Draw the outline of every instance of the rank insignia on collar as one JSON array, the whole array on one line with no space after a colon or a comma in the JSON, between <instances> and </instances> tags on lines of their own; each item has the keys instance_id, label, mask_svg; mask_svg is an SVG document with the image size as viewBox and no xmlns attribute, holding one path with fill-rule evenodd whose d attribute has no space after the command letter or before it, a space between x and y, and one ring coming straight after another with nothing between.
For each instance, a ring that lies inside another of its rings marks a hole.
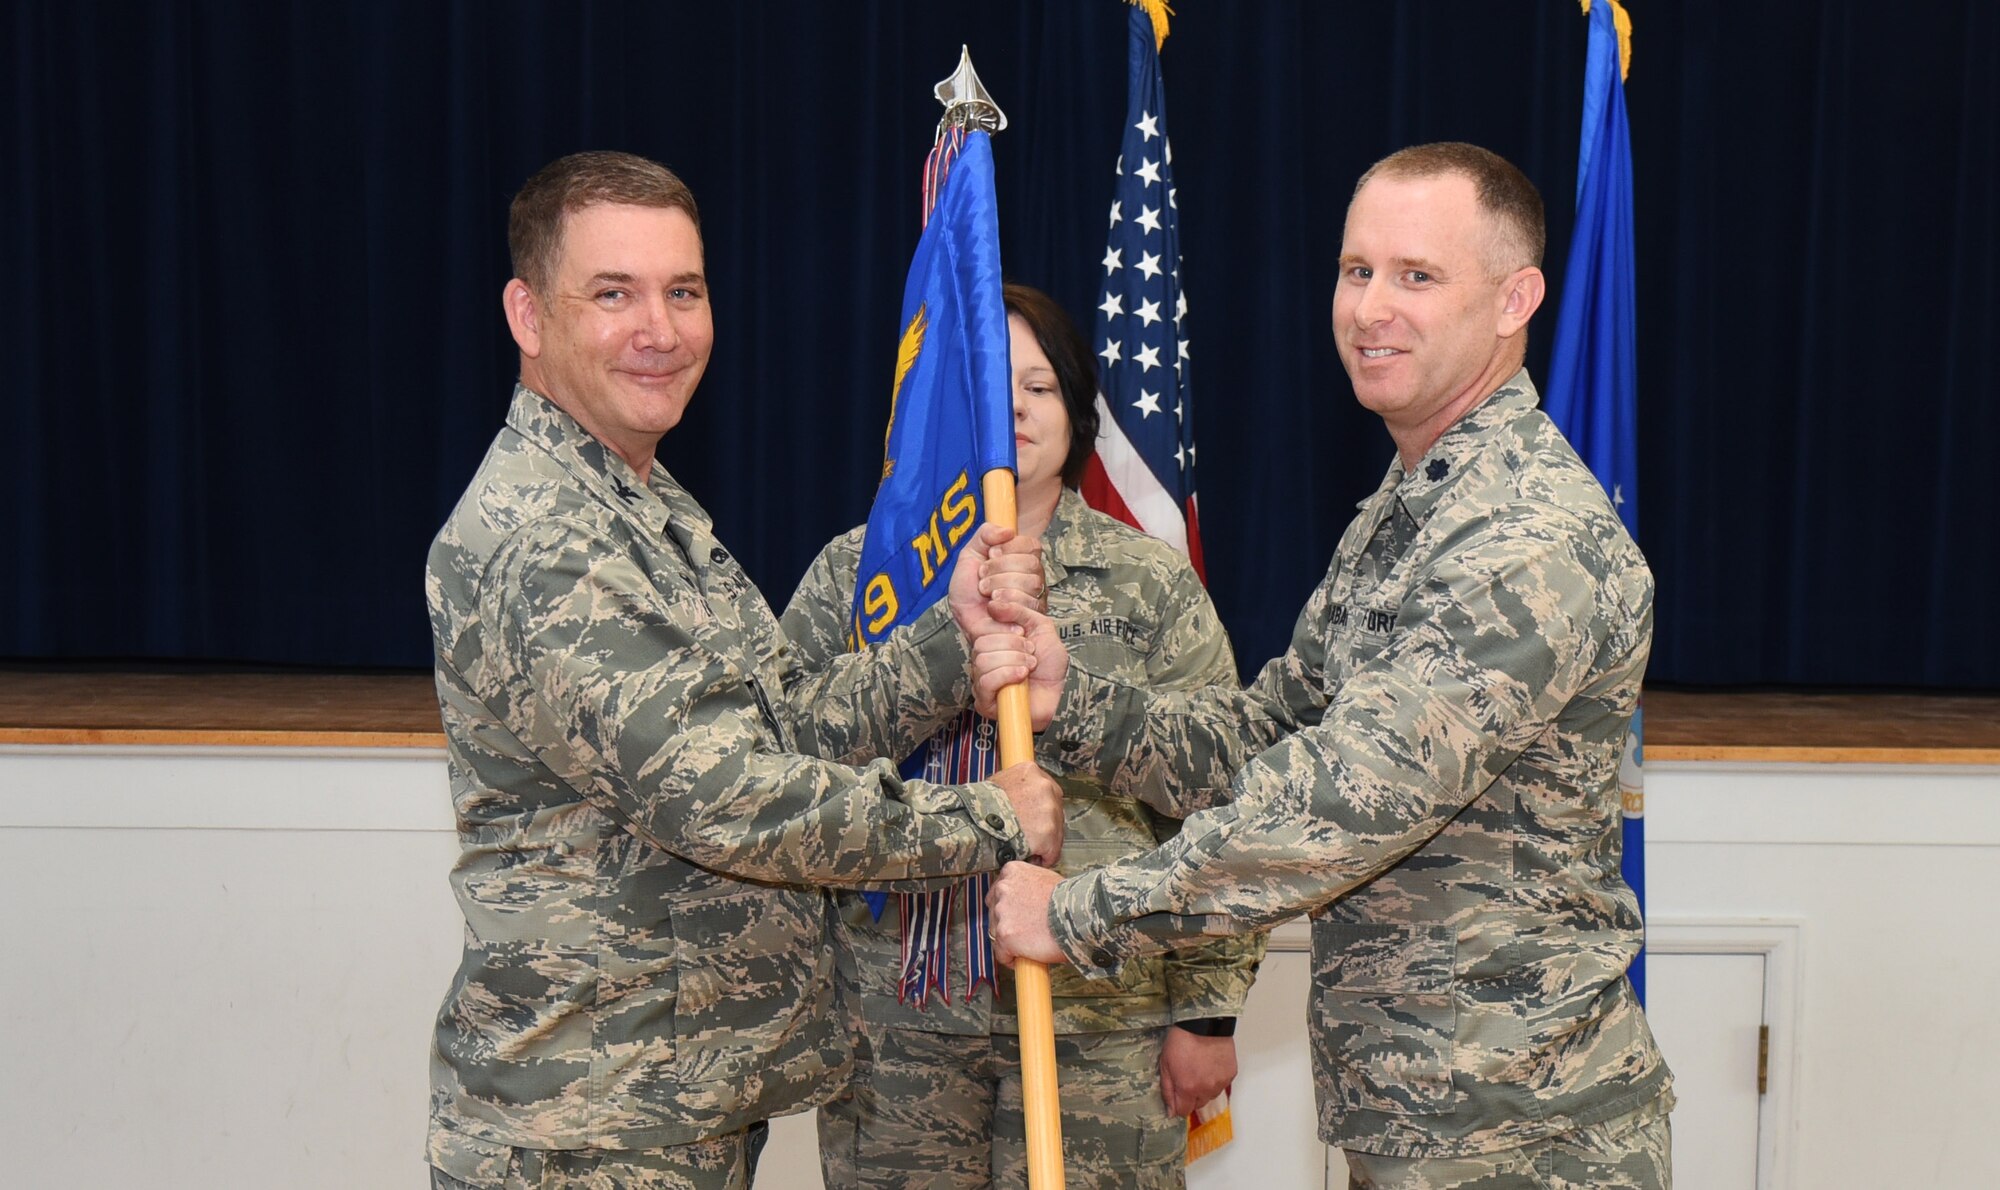
<instances>
[{"instance_id":1,"label":"rank insignia on collar","mask_svg":"<svg viewBox=\"0 0 2000 1190\"><path fill-rule=\"evenodd\" d=\"M1426 470L1426 475L1429 480L1434 481L1442 480L1447 475L1449 468L1448 462L1441 458L1430 460Z\"/></svg>"},{"instance_id":2,"label":"rank insignia on collar","mask_svg":"<svg viewBox=\"0 0 2000 1190\"><path fill-rule=\"evenodd\" d=\"M621 478L614 477L614 488L618 496L629 502L638 499L638 493L627 485Z\"/></svg>"}]
</instances>

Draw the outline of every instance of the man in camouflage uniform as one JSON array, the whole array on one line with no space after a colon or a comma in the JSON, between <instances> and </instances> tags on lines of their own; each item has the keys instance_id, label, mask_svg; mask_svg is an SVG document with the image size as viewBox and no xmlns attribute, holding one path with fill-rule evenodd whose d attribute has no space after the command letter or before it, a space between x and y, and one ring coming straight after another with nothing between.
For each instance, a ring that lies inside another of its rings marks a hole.
<instances>
[{"instance_id":1,"label":"man in camouflage uniform","mask_svg":"<svg viewBox=\"0 0 2000 1190\"><path fill-rule=\"evenodd\" d=\"M970 699L967 646L943 605L867 654L805 676L792 661L774 618L697 503L652 458L660 437L677 423L706 363L712 335L696 209L684 184L655 162L599 152L561 159L528 181L509 213L516 272L503 299L522 367L506 424L431 548L427 586L461 855L451 879L467 923L463 961L437 1019L428 1154L436 1186L746 1188L768 1116L809 1107L835 1089L850 1060L846 1022L835 1009L827 894L808 885L965 873L1060 849L1060 789L1027 764L964 787L901 781L887 762L854 769L830 761L902 754ZM955 573L949 606L970 615L984 554L1005 535L988 530Z\"/></svg>"},{"instance_id":2,"label":"man in camouflage uniform","mask_svg":"<svg viewBox=\"0 0 2000 1190\"><path fill-rule=\"evenodd\" d=\"M1229 804L1189 817L1180 836L1151 854L1062 881L1010 864L992 892L997 949L1105 974L1137 955L1207 934L1265 929L1300 911L1312 912L1315 995L1309 1014L1322 1137L1346 1150L1354 1187L1668 1187L1671 1080L1624 972L1642 940L1635 896L1622 881L1617 765L1651 642L1652 576L1600 487L1543 413L1521 364L1528 321L1543 297L1541 198L1513 166L1471 145L1429 145L1393 154L1364 175L1349 208L1333 322L1343 361L1363 405L1383 416L1399 455L1345 534L1287 649L1246 692L1147 693L1065 656L1049 624L1017 605L997 614L1029 624L1032 635L979 640L981 692L1029 673L1036 722L1051 720L1061 762L1098 772L1115 791L1167 771L1197 794L1233 772Z\"/></svg>"},{"instance_id":3,"label":"man in camouflage uniform","mask_svg":"<svg viewBox=\"0 0 2000 1190\"><path fill-rule=\"evenodd\" d=\"M825 1184L845 1190L902 1190L1027 1185L1013 979L964 991L956 981L916 1002L898 992L905 962L898 908L891 904L878 921L862 895L838 896L842 919L840 968L844 992L859 1006L863 1026L853 1090L819 1109ZM1246 935L1132 960L1113 977L1095 979L1062 967L1051 972L1067 1185L1142 1190L1183 1186L1187 1104L1179 1115L1162 1098L1163 1047L1189 1051L1228 1046L1232 1029L1264 951L1262 935ZM1168 689L1237 684L1233 651L1211 603L1186 558L1162 543L1090 509L1075 491L1064 488L1043 537L1049 613L1072 652L1098 671L1141 686ZM1068 822L1060 871L1067 875L1144 852L1178 832L1179 822L1045 759L1064 787ZM843 651L864 532L860 527L828 543L784 612L783 627L808 671L828 664ZM952 896L945 936L956 949L966 937L966 897ZM1079 471L1092 439L1080 436Z\"/></svg>"}]
</instances>

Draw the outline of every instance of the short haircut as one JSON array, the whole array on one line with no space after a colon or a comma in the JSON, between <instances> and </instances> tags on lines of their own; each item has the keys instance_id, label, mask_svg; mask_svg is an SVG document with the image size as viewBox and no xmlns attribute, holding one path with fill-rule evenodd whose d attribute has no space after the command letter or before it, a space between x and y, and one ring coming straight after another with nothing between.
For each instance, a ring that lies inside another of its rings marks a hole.
<instances>
[{"instance_id":1,"label":"short haircut","mask_svg":"<svg viewBox=\"0 0 2000 1190\"><path fill-rule=\"evenodd\" d=\"M1089 456L1094 452L1099 423L1096 405L1097 377L1094 355L1073 320L1052 298L1037 289L1009 282L1004 287L1004 301L1009 314L1020 316L1028 326L1055 372L1069 426L1070 444L1062 469L1062 483L1070 488L1079 485Z\"/></svg>"},{"instance_id":2,"label":"short haircut","mask_svg":"<svg viewBox=\"0 0 2000 1190\"><path fill-rule=\"evenodd\" d=\"M607 151L590 151L567 155L547 165L530 178L512 200L509 213L508 237L514 275L538 292L544 292L553 279L561 252L566 217L592 205L613 204L683 210L699 232L700 219L693 193L676 175L659 163L632 154Z\"/></svg>"},{"instance_id":3,"label":"short haircut","mask_svg":"<svg viewBox=\"0 0 2000 1190\"><path fill-rule=\"evenodd\" d=\"M1502 276L1522 267L1541 267L1547 240L1544 205L1538 190L1516 166L1489 150L1464 142L1440 142L1407 147L1382 159L1363 173L1355 189L1356 195L1374 177L1423 178L1453 175L1465 177L1474 182L1479 208L1493 220L1498 234L1489 246L1491 264Z\"/></svg>"}]
</instances>

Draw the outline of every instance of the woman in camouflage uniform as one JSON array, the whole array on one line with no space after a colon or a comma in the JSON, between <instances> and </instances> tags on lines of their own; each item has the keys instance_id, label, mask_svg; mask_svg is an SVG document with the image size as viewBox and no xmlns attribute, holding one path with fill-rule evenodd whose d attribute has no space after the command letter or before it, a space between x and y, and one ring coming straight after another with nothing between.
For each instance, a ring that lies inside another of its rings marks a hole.
<instances>
[{"instance_id":1,"label":"woman in camouflage uniform","mask_svg":"<svg viewBox=\"0 0 2000 1190\"><path fill-rule=\"evenodd\" d=\"M858 1012L856 1071L851 1091L820 1109L822 1168L829 1190L1025 1186L1026 1163L1012 975L995 971L983 933L985 876L876 901L841 893L842 989ZM1166 545L1087 507L1075 490L1097 433L1095 360L1068 316L1046 294L1011 284L1005 292L1011 334L1020 531L1044 539L1049 608L1071 650L1132 681L1167 688L1237 683L1234 659L1226 634L1187 559ZM1264 949L1261 935L1214 942L1129 964L1111 978L1091 980L1059 967L1052 975L1067 1184L1074 1188L1182 1187L1187 1114L1221 1091L1236 1071L1232 1027ZM1066 874L1148 851L1179 829L1179 823L1042 758L1064 787L1068 822L1060 869ZM782 617L785 632L810 672L844 649L863 533L858 527L827 544ZM993 763L993 727L970 712L933 741L925 763L935 771L971 773Z\"/></svg>"}]
</instances>

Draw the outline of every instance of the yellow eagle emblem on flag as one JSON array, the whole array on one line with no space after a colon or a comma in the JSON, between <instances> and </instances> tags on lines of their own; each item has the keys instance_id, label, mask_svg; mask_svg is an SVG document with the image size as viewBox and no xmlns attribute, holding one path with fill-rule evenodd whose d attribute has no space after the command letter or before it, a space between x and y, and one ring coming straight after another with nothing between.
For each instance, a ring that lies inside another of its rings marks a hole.
<instances>
[{"instance_id":1,"label":"yellow eagle emblem on flag","mask_svg":"<svg viewBox=\"0 0 2000 1190\"><path fill-rule=\"evenodd\" d=\"M900 391L908 374L921 354L927 327L927 305L921 305L902 334L898 350L888 425L885 431L884 451L885 457L881 477L884 482L892 475L896 460L888 454L890 436L893 430Z\"/></svg>"}]
</instances>

